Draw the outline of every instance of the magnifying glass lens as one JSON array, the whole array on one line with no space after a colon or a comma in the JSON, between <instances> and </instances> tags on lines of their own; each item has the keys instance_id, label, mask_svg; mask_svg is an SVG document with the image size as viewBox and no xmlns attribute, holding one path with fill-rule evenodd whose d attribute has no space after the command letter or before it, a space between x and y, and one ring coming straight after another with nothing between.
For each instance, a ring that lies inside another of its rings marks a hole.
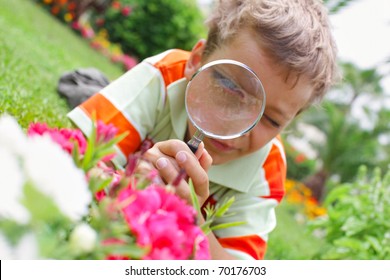
<instances>
[{"instance_id":1,"label":"magnifying glass lens","mask_svg":"<svg viewBox=\"0 0 390 280\"><path fill-rule=\"evenodd\" d=\"M186 110L191 121L197 129L196 137L206 136L217 139L230 139L238 137L244 134L253 128L260 119L264 111L265 105L265 93L261 81L249 67L239 62L232 60L217 60L203 66L193 77L187 86L186 95Z\"/></svg>"}]
</instances>

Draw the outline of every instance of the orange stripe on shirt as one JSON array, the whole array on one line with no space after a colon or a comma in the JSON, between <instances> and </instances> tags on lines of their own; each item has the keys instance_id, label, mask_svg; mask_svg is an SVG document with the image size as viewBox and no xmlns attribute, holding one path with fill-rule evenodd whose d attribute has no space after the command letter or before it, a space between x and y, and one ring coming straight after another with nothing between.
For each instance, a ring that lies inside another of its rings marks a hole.
<instances>
[{"instance_id":1,"label":"orange stripe on shirt","mask_svg":"<svg viewBox=\"0 0 390 280\"><path fill-rule=\"evenodd\" d=\"M127 131L128 135L120 142L118 144L119 147L124 154L127 160L128 155L136 151L140 147L141 140L140 136L138 132L134 127L114 105L106 98L100 93L96 93L90 98L79 106L91 119L93 114L95 114L96 119L101 121L106 124L111 124L118 128L118 134L121 134Z\"/></svg>"},{"instance_id":2,"label":"orange stripe on shirt","mask_svg":"<svg viewBox=\"0 0 390 280\"><path fill-rule=\"evenodd\" d=\"M153 65L160 70L164 79L165 85L166 87L173 82L178 80L184 77L184 71L186 63L190 55L190 52L179 50L173 50L167 54L163 59L162 59Z\"/></svg>"},{"instance_id":3,"label":"orange stripe on shirt","mask_svg":"<svg viewBox=\"0 0 390 280\"><path fill-rule=\"evenodd\" d=\"M263 259L265 254L267 245L266 242L257 235L249 235L247 236L231 237L219 238L218 240L222 247L227 249L231 249L243 252L249 255L258 260Z\"/></svg>"},{"instance_id":4,"label":"orange stripe on shirt","mask_svg":"<svg viewBox=\"0 0 390 280\"><path fill-rule=\"evenodd\" d=\"M283 151L281 151L277 145L272 145L271 150L263 166L265 173L265 177L268 182L270 190L270 196L264 196L264 198L273 198L280 202L285 194L285 190L284 186L286 178L286 174L287 168L282 155ZM278 140L281 141L280 137L277 137Z\"/></svg>"}]
</instances>

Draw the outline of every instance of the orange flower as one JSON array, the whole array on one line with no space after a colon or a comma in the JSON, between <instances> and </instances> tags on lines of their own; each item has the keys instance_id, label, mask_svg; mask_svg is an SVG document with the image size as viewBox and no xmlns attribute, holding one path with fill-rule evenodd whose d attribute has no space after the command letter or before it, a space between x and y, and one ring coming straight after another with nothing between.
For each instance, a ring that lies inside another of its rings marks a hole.
<instances>
[{"instance_id":1,"label":"orange flower","mask_svg":"<svg viewBox=\"0 0 390 280\"><path fill-rule=\"evenodd\" d=\"M54 16L55 15L59 14L60 10L61 9L57 6L53 6L51 10L51 12Z\"/></svg>"},{"instance_id":2,"label":"orange flower","mask_svg":"<svg viewBox=\"0 0 390 280\"><path fill-rule=\"evenodd\" d=\"M68 4L68 10L70 10L71 11L76 9L76 3L74 2L72 2Z\"/></svg>"},{"instance_id":3,"label":"orange flower","mask_svg":"<svg viewBox=\"0 0 390 280\"><path fill-rule=\"evenodd\" d=\"M292 180L286 180L285 186L286 192L286 200L291 203L296 204L302 205L304 214L310 219L312 219L322 215L326 214L326 209L320 206L318 202L312 195L312 191L303 184L299 182Z\"/></svg>"},{"instance_id":4,"label":"orange flower","mask_svg":"<svg viewBox=\"0 0 390 280\"><path fill-rule=\"evenodd\" d=\"M297 163L301 163L305 161L306 160L306 156L303 154L302 153L298 154L295 158L295 162Z\"/></svg>"},{"instance_id":5,"label":"orange flower","mask_svg":"<svg viewBox=\"0 0 390 280\"><path fill-rule=\"evenodd\" d=\"M64 16L64 20L67 22L71 22L73 19L73 18L72 14L68 13L67 12Z\"/></svg>"}]
</instances>

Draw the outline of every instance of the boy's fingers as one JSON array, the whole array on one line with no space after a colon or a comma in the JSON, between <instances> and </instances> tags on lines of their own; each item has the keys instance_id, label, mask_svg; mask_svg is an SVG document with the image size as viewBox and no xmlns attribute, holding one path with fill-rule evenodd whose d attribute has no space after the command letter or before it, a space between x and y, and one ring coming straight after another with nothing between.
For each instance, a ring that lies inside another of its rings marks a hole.
<instances>
[{"instance_id":1,"label":"boy's fingers","mask_svg":"<svg viewBox=\"0 0 390 280\"><path fill-rule=\"evenodd\" d=\"M202 154L199 159L199 162L203 169L207 172L210 167L211 167L212 163L212 158L209 154L206 149L204 149Z\"/></svg>"},{"instance_id":2,"label":"boy's fingers","mask_svg":"<svg viewBox=\"0 0 390 280\"><path fill-rule=\"evenodd\" d=\"M199 161L189 153L185 151L179 151L175 157L180 167L184 169L189 177L191 178L196 192L199 196L204 197L208 197L209 187L209 183L208 176L205 170L201 165Z\"/></svg>"},{"instance_id":3,"label":"boy's fingers","mask_svg":"<svg viewBox=\"0 0 390 280\"><path fill-rule=\"evenodd\" d=\"M156 162L155 164L157 169L158 169L161 177L166 183L172 183L177 176L178 174L178 170L171 161L164 157L160 157Z\"/></svg>"}]
</instances>

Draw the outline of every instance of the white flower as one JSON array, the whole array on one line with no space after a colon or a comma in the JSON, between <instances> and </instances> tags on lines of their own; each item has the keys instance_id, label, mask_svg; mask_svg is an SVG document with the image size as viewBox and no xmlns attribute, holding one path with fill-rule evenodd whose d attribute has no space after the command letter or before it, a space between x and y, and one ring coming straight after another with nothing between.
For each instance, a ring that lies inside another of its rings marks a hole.
<instances>
[{"instance_id":1,"label":"white flower","mask_svg":"<svg viewBox=\"0 0 390 280\"><path fill-rule=\"evenodd\" d=\"M8 242L5 236L0 233L0 259L4 260L8 260L16 258L15 257L13 253L13 249Z\"/></svg>"},{"instance_id":2,"label":"white flower","mask_svg":"<svg viewBox=\"0 0 390 280\"><path fill-rule=\"evenodd\" d=\"M13 153L20 155L24 154L26 147L27 138L26 136L17 122L14 118L8 115L4 115L0 117L0 145L8 150Z\"/></svg>"},{"instance_id":3,"label":"white flower","mask_svg":"<svg viewBox=\"0 0 390 280\"><path fill-rule=\"evenodd\" d=\"M70 236L70 243L73 248L77 251L79 252L86 253L92 252L95 246L97 239L97 235L96 231L87 224L86 223L82 223L77 226L76 227L72 232Z\"/></svg>"},{"instance_id":4,"label":"white flower","mask_svg":"<svg viewBox=\"0 0 390 280\"><path fill-rule=\"evenodd\" d=\"M20 223L27 223L29 219L29 214L27 210L20 203L22 195L22 191L24 180L23 172L18 163L17 157L9 151L4 148L5 147L0 146L0 215L1 216L12 219Z\"/></svg>"},{"instance_id":5,"label":"white flower","mask_svg":"<svg viewBox=\"0 0 390 280\"><path fill-rule=\"evenodd\" d=\"M15 247L11 246L5 237L5 236L0 233L0 259L15 260L34 260L39 259L39 253L37 241L35 237L32 233L25 234L21 239Z\"/></svg>"},{"instance_id":6,"label":"white flower","mask_svg":"<svg viewBox=\"0 0 390 280\"><path fill-rule=\"evenodd\" d=\"M32 182L37 189L52 198L62 212L70 218L77 221L81 216L88 214L88 206L92 199L84 173L75 166L71 156L61 149L59 145L53 142L49 136L45 135L41 137L34 137L29 139L26 151L24 157L24 162L25 174Z\"/></svg>"}]
</instances>

